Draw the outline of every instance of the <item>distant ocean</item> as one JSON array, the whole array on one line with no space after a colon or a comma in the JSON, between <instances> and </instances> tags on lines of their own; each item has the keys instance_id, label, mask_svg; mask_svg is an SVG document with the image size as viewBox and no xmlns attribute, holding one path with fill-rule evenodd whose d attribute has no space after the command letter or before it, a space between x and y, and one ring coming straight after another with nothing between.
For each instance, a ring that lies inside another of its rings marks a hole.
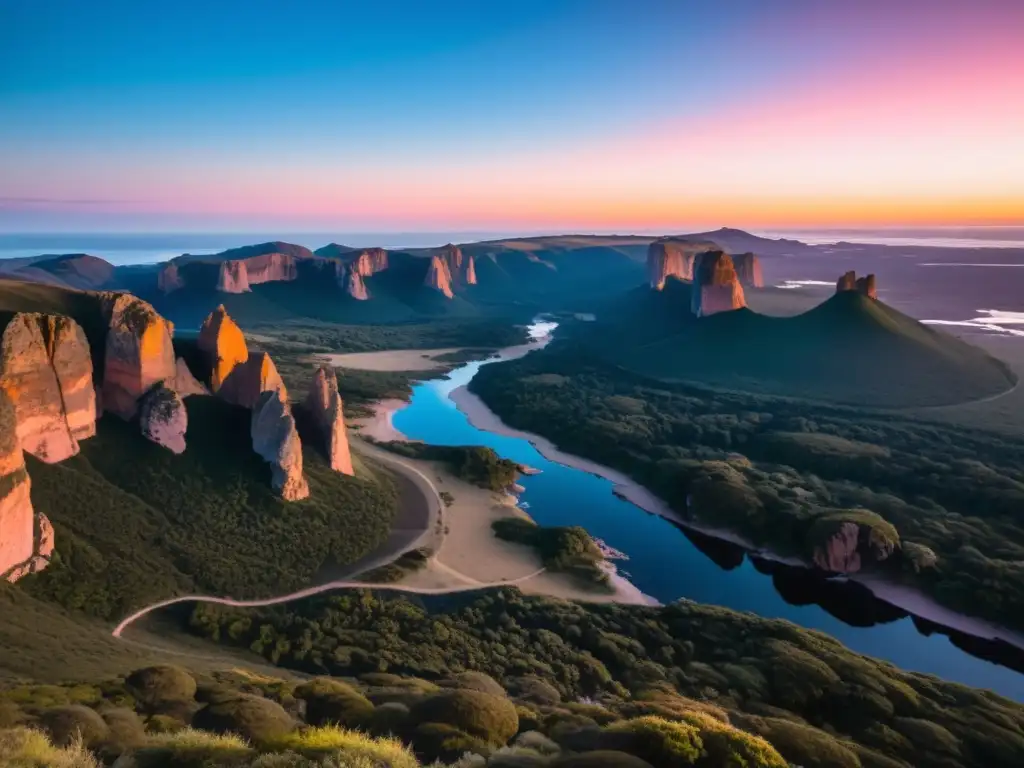
<instances>
[{"instance_id":1,"label":"distant ocean","mask_svg":"<svg viewBox=\"0 0 1024 768\"><path fill-rule=\"evenodd\" d=\"M749 230L764 237L795 239L811 245L833 244L839 241L891 246L910 246L972 249L979 248L1024 249L1024 227L1005 227L965 227L860 229L796 230Z\"/></svg>"}]
</instances>

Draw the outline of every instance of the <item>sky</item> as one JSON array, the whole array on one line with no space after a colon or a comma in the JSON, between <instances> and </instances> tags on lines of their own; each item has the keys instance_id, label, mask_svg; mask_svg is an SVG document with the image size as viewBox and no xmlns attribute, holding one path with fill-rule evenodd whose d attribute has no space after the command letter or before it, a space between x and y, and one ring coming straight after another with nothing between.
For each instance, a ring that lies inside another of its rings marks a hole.
<instances>
[{"instance_id":1,"label":"sky","mask_svg":"<svg viewBox=\"0 0 1024 768\"><path fill-rule=\"evenodd\" d=\"M511 231L677 231L689 227L803 227L1024 224L1024 0L721 0L538 0L328 1L214 0L151 3L134 0L0 0L0 230L5 231Z\"/></svg>"}]
</instances>

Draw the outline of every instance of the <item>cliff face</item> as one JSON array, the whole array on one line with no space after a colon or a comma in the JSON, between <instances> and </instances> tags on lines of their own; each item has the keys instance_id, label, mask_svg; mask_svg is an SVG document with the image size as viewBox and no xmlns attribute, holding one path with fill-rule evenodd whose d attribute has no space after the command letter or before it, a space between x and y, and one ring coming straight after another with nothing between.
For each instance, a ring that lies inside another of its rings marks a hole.
<instances>
[{"instance_id":1,"label":"cliff face","mask_svg":"<svg viewBox=\"0 0 1024 768\"><path fill-rule=\"evenodd\" d=\"M370 299L370 295L363 279L363 275L356 269L355 265L349 265L347 272L348 272L345 284L345 290L348 295L354 299L362 301Z\"/></svg>"},{"instance_id":2,"label":"cliff face","mask_svg":"<svg viewBox=\"0 0 1024 768\"><path fill-rule=\"evenodd\" d=\"M63 460L79 452L78 441L95 435L96 406L92 363L88 343L79 325L67 317L18 312L8 323L0 343L0 383L13 405L16 420L15 431L23 449L44 461L51 463Z\"/></svg>"},{"instance_id":3,"label":"cliff face","mask_svg":"<svg viewBox=\"0 0 1024 768\"><path fill-rule=\"evenodd\" d=\"M198 339L198 346L207 356L212 367L212 372L210 384L212 391L216 393L237 364L246 362L249 355L244 337L240 329L229 316L224 306L220 304L206 319L202 325Z\"/></svg>"},{"instance_id":4,"label":"cliff face","mask_svg":"<svg viewBox=\"0 0 1024 768\"><path fill-rule=\"evenodd\" d=\"M389 264L387 251L381 248L371 248L362 250L351 262L351 265L358 274L363 277L371 276L376 273L387 269Z\"/></svg>"},{"instance_id":5,"label":"cliff face","mask_svg":"<svg viewBox=\"0 0 1024 768\"><path fill-rule=\"evenodd\" d=\"M202 383L197 380L188 367L184 359L178 358L176 362L175 377L173 387L174 391L184 398L193 395L210 395L209 391Z\"/></svg>"},{"instance_id":6,"label":"cliff face","mask_svg":"<svg viewBox=\"0 0 1024 768\"><path fill-rule=\"evenodd\" d=\"M151 305L129 294L103 294L102 298L104 312L109 321L105 353L102 398L104 410L112 412L125 419L130 419L136 414L139 400L157 383L175 379L176 364L172 341L173 325L157 313Z\"/></svg>"},{"instance_id":7,"label":"cliff face","mask_svg":"<svg viewBox=\"0 0 1024 768\"><path fill-rule=\"evenodd\" d=\"M254 408L264 392L275 392L284 402L288 401L288 394L284 384L270 356L264 352L257 352L249 355L247 360L236 365L223 382L217 393L219 397L230 403L249 409Z\"/></svg>"},{"instance_id":8,"label":"cliff face","mask_svg":"<svg viewBox=\"0 0 1024 768\"><path fill-rule=\"evenodd\" d=\"M847 291L856 291L872 299L877 299L877 283L875 274L869 274L858 279L854 271L848 271L838 279L837 284L836 292L839 293Z\"/></svg>"},{"instance_id":9,"label":"cliff face","mask_svg":"<svg viewBox=\"0 0 1024 768\"><path fill-rule=\"evenodd\" d=\"M315 373L305 404L307 412L316 423L321 433L330 466L335 471L350 475L354 474L351 456L343 414L343 403L338 390L336 375L334 371L322 366Z\"/></svg>"},{"instance_id":10,"label":"cliff face","mask_svg":"<svg viewBox=\"0 0 1024 768\"><path fill-rule=\"evenodd\" d=\"M163 384L152 389L142 400L140 412L140 423L142 434L151 441L168 449L177 454L183 453L186 448L185 436L188 424L187 411L181 395Z\"/></svg>"},{"instance_id":11,"label":"cliff face","mask_svg":"<svg viewBox=\"0 0 1024 768\"><path fill-rule=\"evenodd\" d=\"M450 281L458 285L475 285L477 281L473 256L466 256L458 246L450 243L441 248L437 254L447 265Z\"/></svg>"},{"instance_id":12,"label":"cliff face","mask_svg":"<svg viewBox=\"0 0 1024 768\"><path fill-rule=\"evenodd\" d=\"M716 251L720 248L710 241L690 240L679 238L664 238L651 243L648 248L647 263L650 286L658 291L663 289L667 278L671 276L685 280L692 280L695 259L698 254L709 251Z\"/></svg>"},{"instance_id":13,"label":"cliff face","mask_svg":"<svg viewBox=\"0 0 1024 768\"><path fill-rule=\"evenodd\" d=\"M245 293L251 291L247 268L243 261L225 261L220 264L216 288L218 292L237 294Z\"/></svg>"},{"instance_id":14,"label":"cliff face","mask_svg":"<svg viewBox=\"0 0 1024 768\"><path fill-rule=\"evenodd\" d=\"M740 283L745 287L762 288L764 284L761 266L759 259L754 253L749 252L741 254L734 254L732 258Z\"/></svg>"},{"instance_id":15,"label":"cliff face","mask_svg":"<svg viewBox=\"0 0 1024 768\"><path fill-rule=\"evenodd\" d=\"M477 282L474 257L471 255L468 257L465 274L465 282L468 284L473 285L477 284Z\"/></svg>"},{"instance_id":16,"label":"cliff face","mask_svg":"<svg viewBox=\"0 0 1024 768\"><path fill-rule=\"evenodd\" d=\"M309 488L303 473L302 448L290 408L279 396L277 392L267 391L261 395L251 413L251 437L254 451L271 465L272 484L284 500L294 501L309 497Z\"/></svg>"},{"instance_id":17,"label":"cliff face","mask_svg":"<svg viewBox=\"0 0 1024 768\"><path fill-rule=\"evenodd\" d=\"M160 270L158 274L157 281L158 288L164 295L168 294L185 286L185 283L179 272L178 265L173 261L165 264Z\"/></svg>"},{"instance_id":18,"label":"cliff face","mask_svg":"<svg viewBox=\"0 0 1024 768\"><path fill-rule=\"evenodd\" d=\"M454 295L452 291L452 276L447 262L441 255L434 255L431 259L425 280L425 285L441 293L447 298L451 299Z\"/></svg>"},{"instance_id":19,"label":"cliff face","mask_svg":"<svg viewBox=\"0 0 1024 768\"><path fill-rule=\"evenodd\" d=\"M745 307L745 296L732 261L729 255L719 251L700 253L695 261L691 305L692 314L701 317Z\"/></svg>"},{"instance_id":20,"label":"cliff face","mask_svg":"<svg viewBox=\"0 0 1024 768\"><path fill-rule=\"evenodd\" d=\"M254 256L244 259L226 260L221 262L218 277L217 288L219 292L239 294L252 291L250 286L269 282L290 281L297 279L297 269L295 257L287 253L273 252Z\"/></svg>"}]
</instances>

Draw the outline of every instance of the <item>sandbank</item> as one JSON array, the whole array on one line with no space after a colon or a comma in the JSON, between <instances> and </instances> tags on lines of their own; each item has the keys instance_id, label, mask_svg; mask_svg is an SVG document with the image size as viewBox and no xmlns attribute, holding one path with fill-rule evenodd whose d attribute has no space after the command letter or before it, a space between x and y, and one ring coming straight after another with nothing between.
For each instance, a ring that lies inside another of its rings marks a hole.
<instances>
[{"instance_id":1,"label":"sandbank","mask_svg":"<svg viewBox=\"0 0 1024 768\"><path fill-rule=\"evenodd\" d=\"M395 398L382 400L372 404L371 409L371 415L348 420L348 427L357 429L359 435L371 438L379 442L402 441L408 439L393 426L393 414L409 405L407 401Z\"/></svg>"},{"instance_id":2,"label":"sandbank","mask_svg":"<svg viewBox=\"0 0 1024 768\"><path fill-rule=\"evenodd\" d=\"M436 356L459 351L462 348L442 348L440 349L417 349L389 350L373 352L316 355L315 360L329 363L335 367L377 371L408 371L435 370L449 368L451 364L434 360Z\"/></svg>"}]
</instances>

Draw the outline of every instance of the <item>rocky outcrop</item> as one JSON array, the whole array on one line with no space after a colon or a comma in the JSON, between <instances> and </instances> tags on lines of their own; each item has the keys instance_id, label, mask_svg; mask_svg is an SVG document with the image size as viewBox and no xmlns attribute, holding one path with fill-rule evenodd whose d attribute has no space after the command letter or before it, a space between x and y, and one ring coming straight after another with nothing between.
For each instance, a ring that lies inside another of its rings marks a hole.
<instances>
[{"instance_id":1,"label":"rocky outcrop","mask_svg":"<svg viewBox=\"0 0 1024 768\"><path fill-rule=\"evenodd\" d=\"M220 264L216 288L217 292L236 294L246 293L251 291L248 273L245 263L241 261L225 261Z\"/></svg>"},{"instance_id":2,"label":"rocky outcrop","mask_svg":"<svg viewBox=\"0 0 1024 768\"><path fill-rule=\"evenodd\" d=\"M229 316L224 306L220 304L206 319L202 325L198 339L198 348L206 354L212 369L210 384L211 390L216 393L226 379L237 365L248 360L248 349L243 335L240 329Z\"/></svg>"},{"instance_id":3,"label":"rocky outcrop","mask_svg":"<svg viewBox=\"0 0 1024 768\"><path fill-rule=\"evenodd\" d=\"M812 547L812 558L815 565L822 570L839 573L856 573L868 564L887 560L900 546L899 535L895 528L880 516L867 510L849 510L826 514L815 520L808 534Z\"/></svg>"},{"instance_id":4,"label":"rocky outcrop","mask_svg":"<svg viewBox=\"0 0 1024 768\"><path fill-rule=\"evenodd\" d=\"M443 259L447 266L450 280L457 285L476 285L475 263L473 257L465 255L460 247L450 243L439 249L437 255Z\"/></svg>"},{"instance_id":5,"label":"rocky outcrop","mask_svg":"<svg viewBox=\"0 0 1024 768\"><path fill-rule=\"evenodd\" d=\"M163 265L158 274L157 279L158 288L164 295L169 294L185 286L184 280L181 276L176 262L171 261Z\"/></svg>"},{"instance_id":6,"label":"rocky outcrop","mask_svg":"<svg viewBox=\"0 0 1024 768\"><path fill-rule=\"evenodd\" d=\"M177 454L183 453L186 447L185 437L188 423L187 410L181 395L167 386L159 385L150 391L142 400L140 411L140 425L143 436Z\"/></svg>"},{"instance_id":7,"label":"rocky outcrop","mask_svg":"<svg viewBox=\"0 0 1024 768\"><path fill-rule=\"evenodd\" d=\"M837 284L836 292L839 293L850 291L855 291L873 299L877 299L877 291L876 276L871 274L858 278L854 271L848 271L838 279Z\"/></svg>"},{"instance_id":8,"label":"rocky outcrop","mask_svg":"<svg viewBox=\"0 0 1024 768\"><path fill-rule=\"evenodd\" d=\"M4 330L0 350L0 385L6 392L15 410L17 435L23 449L42 460L51 463L63 460L79 452L78 441L95 435L96 405L92 362L89 345L81 328L75 321L63 316L19 312L12 317Z\"/></svg>"},{"instance_id":9,"label":"rocky outcrop","mask_svg":"<svg viewBox=\"0 0 1024 768\"><path fill-rule=\"evenodd\" d=\"M254 408L264 392L275 392L284 402L288 400L287 390L270 356L264 352L257 352L249 355L246 360L234 366L217 391L217 396L228 402L249 409Z\"/></svg>"},{"instance_id":10,"label":"rocky outcrop","mask_svg":"<svg viewBox=\"0 0 1024 768\"><path fill-rule=\"evenodd\" d=\"M338 390L337 380L335 372L329 368L321 366L315 373L305 404L306 411L317 426L321 434L331 469L349 475L354 474L351 456L343 414L343 403Z\"/></svg>"},{"instance_id":11,"label":"rocky outcrop","mask_svg":"<svg viewBox=\"0 0 1024 768\"><path fill-rule=\"evenodd\" d=\"M268 391L261 395L251 413L251 435L253 448L271 467L273 488L287 501L300 500L309 497L309 488L303 473L302 448L293 416L289 407L276 392Z\"/></svg>"},{"instance_id":12,"label":"rocky outcrop","mask_svg":"<svg viewBox=\"0 0 1024 768\"><path fill-rule=\"evenodd\" d=\"M367 277L387 269L389 264L387 251L381 248L371 248L362 250L351 260L350 265L361 277Z\"/></svg>"},{"instance_id":13,"label":"rocky outcrop","mask_svg":"<svg viewBox=\"0 0 1024 768\"><path fill-rule=\"evenodd\" d=\"M131 294L102 294L103 310L108 322L108 328L105 352L102 397L103 409L126 419L132 418L137 412L139 401L155 384L175 378L175 357L172 343L173 325L157 313L152 306Z\"/></svg>"},{"instance_id":14,"label":"rocky outcrop","mask_svg":"<svg viewBox=\"0 0 1024 768\"><path fill-rule=\"evenodd\" d=\"M209 390L200 382L195 378L184 359L178 358L176 362L175 376L172 388L183 398L193 395L210 395Z\"/></svg>"},{"instance_id":15,"label":"rocky outcrop","mask_svg":"<svg viewBox=\"0 0 1024 768\"><path fill-rule=\"evenodd\" d=\"M424 284L429 287L439 292L450 300L454 295L452 291L452 276L447 262L441 255L434 255L431 258Z\"/></svg>"},{"instance_id":16,"label":"rocky outcrop","mask_svg":"<svg viewBox=\"0 0 1024 768\"><path fill-rule=\"evenodd\" d=\"M663 238L653 242L648 246L647 265L650 286L657 290L662 290L669 276L684 280L692 280L695 258L700 253L719 250L719 246L709 241L691 240L680 238Z\"/></svg>"},{"instance_id":17,"label":"rocky outcrop","mask_svg":"<svg viewBox=\"0 0 1024 768\"><path fill-rule=\"evenodd\" d=\"M730 256L720 251L700 253L696 259L694 267L691 308L694 315L701 317L745 307L745 296Z\"/></svg>"},{"instance_id":18,"label":"rocky outcrop","mask_svg":"<svg viewBox=\"0 0 1024 768\"><path fill-rule=\"evenodd\" d=\"M361 301L369 300L370 295L363 279L362 273L358 271L354 265L349 265L347 272L347 277L345 283L345 292L352 298Z\"/></svg>"},{"instance_id":19,"label":"rocky outcrop","mask_svg":"<svg viewBox=\"0 0 1024 768\"><path fill-rule=\"evenodd\" d=\"M471 254L468 258L464 277L466 284L473 285L477 285L477 280L475 268L475 262L474 258Z\"/></svg>"},{"instance_id":20,"label":"rocky outcrop","mask_svg":"<svg viewBox=\"0 0 1024 768\"><path fill-rule=\"evenodd\" d=\"M760 261L754 253L749 252L745 253L731 255L737 275L741 285L745 287L760 288L764 287L764 283Z\"/></svg>"}]
</instances>

